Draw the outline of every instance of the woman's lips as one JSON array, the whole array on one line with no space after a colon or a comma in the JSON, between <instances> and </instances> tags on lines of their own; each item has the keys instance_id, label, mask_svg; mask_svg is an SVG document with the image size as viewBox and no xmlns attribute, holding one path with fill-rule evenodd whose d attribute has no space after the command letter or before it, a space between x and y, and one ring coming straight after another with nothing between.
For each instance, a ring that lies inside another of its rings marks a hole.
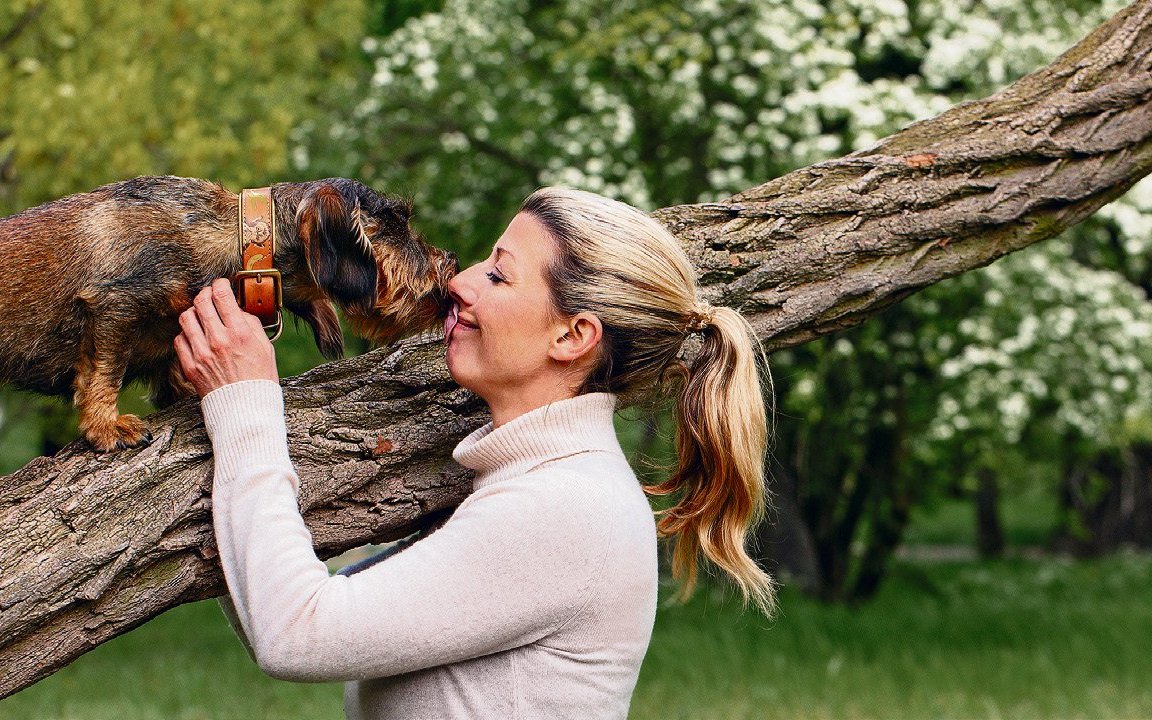
<instances>
[{"instance_id":1,"label":"woman's lips","mask_svg":"<svg viewBox=\"0 0 1152 720\"><path fill-rule=\"evenodd\" d=\"M453 333L457 327L462 327L466 329L473 330L479 329L477 324L464 319L459 316L459 305L454 303L450 309L448 314L444 321L445 341L450 341Z\"/></svg>"}]
</instances>

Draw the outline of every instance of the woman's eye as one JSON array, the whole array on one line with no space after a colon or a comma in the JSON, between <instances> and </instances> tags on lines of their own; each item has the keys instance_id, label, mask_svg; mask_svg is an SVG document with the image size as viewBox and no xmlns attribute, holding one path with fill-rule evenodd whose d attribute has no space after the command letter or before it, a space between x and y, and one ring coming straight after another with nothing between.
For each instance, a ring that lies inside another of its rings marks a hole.
<instances>
[{"instance_id":1,"label":"woman's eye","mask_svg":"<svg viewBox=\"0 0 1152 720\"><path fill-rule=\"evenodd\" d=\"M494 284L505 282L505 279L496 272L494 271L490 271L486 273L487 278Z\"/></svg>"}]
</instances>

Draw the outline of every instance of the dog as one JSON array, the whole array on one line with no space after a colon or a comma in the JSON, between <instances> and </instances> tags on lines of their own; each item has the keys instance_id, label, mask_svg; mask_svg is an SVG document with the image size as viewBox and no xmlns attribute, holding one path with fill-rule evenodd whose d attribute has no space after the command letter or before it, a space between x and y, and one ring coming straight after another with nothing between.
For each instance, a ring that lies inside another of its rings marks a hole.
<instances>
[{"instance_id":1,"label":"dog","mask_svg":"<svg viewBox=\"0 0 1152 720\"><path fill-rule=\"evenodd\" d=\"M240 270L238 196L217 184L198 179L163 176L129 179L41 205L0 220L0 381L47 394L71 396L79 411L79 430L94 449L102 452L145 445L152 440L138 416L118 413L117 398L123 383L139 378L150 384L152 401L161 407L195 394L176 362L173 340L179 331L178 317L199 291L218 277L232 277ZM273 261L279 272L283 305L311 327L320 352L329 359L343 356L343 337L335 306L340 308L356 334L379 344L438 325L448 310L447 283L459 268L454 254L429 245L410 228L411 204L379 194L353 179L332 178L310 182L273 184L271 190L277 236Z\"/></svg>"}]
</instances>

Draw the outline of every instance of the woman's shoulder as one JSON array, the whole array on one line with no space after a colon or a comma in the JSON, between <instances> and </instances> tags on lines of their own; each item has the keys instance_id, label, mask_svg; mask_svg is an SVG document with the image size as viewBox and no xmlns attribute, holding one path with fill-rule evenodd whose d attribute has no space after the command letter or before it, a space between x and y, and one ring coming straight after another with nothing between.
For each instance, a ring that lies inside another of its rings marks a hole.
<instances>
[{"instance_id":1,"label":"woman's shoulder","mask_svg":"<svg viewBox=\"0 0 1152 720\"><path fill-rule=\"evenodd\" d=\"M586 532L600 535L603 540L621 533L644 532L655 527L651 508L636 476L623 455L597 452L561 459L535 469L522 478L526 491L534 496L539 511L556 523L577 524Z\"/></svg>"},{"instance_id":2,"label":"woman's shoulder","mask_svg":"<svg viewBox=\"0 0 1152 720\"><path fill-rule=\"evenodd\" d=\"M590 514L599 515L607 521L616 509L627 505L626 498L631 495L643 501L643 495L635 476L623 455L607 452L586 452L550 460L513 477L478 488L461 507L473 506L477 509L487 507L493 510L502 507L517 514L526 513L560 522Z\"/></svg>"},{"instance_id":3,"label":"woman's shoulder","mask_svg":"<svg viewBox=\"0 0 1152 720\"><path fill-rule=\"evenodd\" d=\"M625 456L619 452L595 450L575 453L551 460L531 469L521 479L524 483L539 486L555 495L569 496L575 494L585 497L606 497L619 492L625 488L638 485L636 477Z\"/></svg>"}]
</instances>

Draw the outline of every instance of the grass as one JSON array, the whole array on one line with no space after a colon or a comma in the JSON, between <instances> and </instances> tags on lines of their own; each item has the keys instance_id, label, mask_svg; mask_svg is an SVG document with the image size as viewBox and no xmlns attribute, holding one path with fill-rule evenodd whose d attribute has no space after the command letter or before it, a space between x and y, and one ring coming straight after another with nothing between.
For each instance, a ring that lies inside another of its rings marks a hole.
<instances>
[{"instance_id":1,"label":"grass","mask_svg":"<svg viewBox=\"0 0 1152 720\"><path fill-rule=\"evenodd\" d=\"M1152 606L1147 601L1147 588L1152 587L1152 557L1130 556L1097 561L1015 560L992 563L899 564L875 601L859 608L827 607L785 592L780 617L771 625L714 598L703 598L686 607L667 609L661 614L633 705L635 719L870 718L1152 718L1152 656L1147 651L1147 639L1152 636Z\"/></svg>"},{"instance_id":2,"label":"grass","mask_svg":"<svg viewBox=\"0 0 1152 720\"><path fill-rule=\"evenodd\" d=\"M253 720L260 718L342 718L340 688L334 684L314 685L278 682L263 675L248 657L213 600L178 607L134 631L96 648L59 672L0 703L0 718L11 720Z\"/></svg>"},{"instance_id":3,"label":"grass","mask_svg":"<svg viewBox=\"0 0 1152 720\"><path fill-rule=\"evenodd\" d=\"M1146 648L1152 633L1152 605L1147 599L1152 582L1152 556L1124 555L1100 560L1016 559L992 563L898 563L876 600L858 608L826 607L784 589L780 616L773 622L740 611L739 604L717 592L703 591L688 605L662 607L632 705L632 720L705 720L859 718L1152 718L1152 655ZM265 677L251 663L211 601L177 608L134 632L103 645L43 682L0 702L0 720L59 720L338 719L342 716L339 686L281 683Z\"/></svg>"}]
</instances>

